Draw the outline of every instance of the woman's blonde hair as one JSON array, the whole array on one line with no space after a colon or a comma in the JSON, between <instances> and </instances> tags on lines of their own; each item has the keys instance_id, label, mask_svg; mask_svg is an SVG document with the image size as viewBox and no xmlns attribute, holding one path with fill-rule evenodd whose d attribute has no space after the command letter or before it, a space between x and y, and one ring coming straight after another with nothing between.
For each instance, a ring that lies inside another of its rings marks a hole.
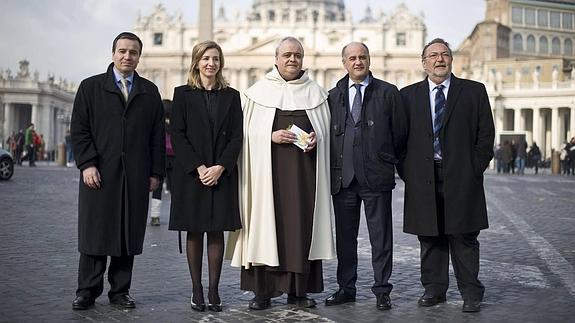
<instances>
[{"instance_id":1,"label":"woman's blonde hair","mask_svg":"<svg viewBox=\"0 0 575 323\"><path fill-rule=\"evenodd\" d=\"M222 50L220 46L216 42L208 40L209 41L204 41L195 45L192 51L192 58L188 76L188 85L192 87L192 88L203 89L200 77L199 67L199 63L203 56L206 51L213 48L217 49L219 53L220 67L216 75L216 80L215 89L222 89L227 87L228 83L225 79L222 72L224 67L224 58Z\"/></svg>"}]
</instances>

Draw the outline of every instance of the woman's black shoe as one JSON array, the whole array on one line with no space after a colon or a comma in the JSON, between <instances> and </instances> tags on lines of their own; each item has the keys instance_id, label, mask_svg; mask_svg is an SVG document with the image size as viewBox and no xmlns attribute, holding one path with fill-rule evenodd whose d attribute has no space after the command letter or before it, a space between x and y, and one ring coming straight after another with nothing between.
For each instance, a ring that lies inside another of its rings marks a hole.
<instances>
[{"instance_id":1,"label":"woman's black shoe","mask_svg":"<svg viewBox=\"0 0 575 323\"><path fill-rule=\"evenodd\" d=\"M191 302L191 309L195 311L202 312L204 312L206 308L205 304L196 304L193 302Z\"/></svg>"}]
</instances>

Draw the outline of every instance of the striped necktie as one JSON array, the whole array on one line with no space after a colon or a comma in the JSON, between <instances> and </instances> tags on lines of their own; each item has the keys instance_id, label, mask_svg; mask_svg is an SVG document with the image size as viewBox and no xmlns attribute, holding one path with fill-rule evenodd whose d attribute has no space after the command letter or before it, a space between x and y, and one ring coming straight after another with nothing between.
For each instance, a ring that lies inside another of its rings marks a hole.
<instances>
[{"instance_id":1,"label":"striped necktie","mask_svg":"<svg viewBox=\"0 0 575 323\"><path fill-rule=\"evenodd\" d=\"M121 91L126 101L128 101L129 94L128 87L128 83L129 81L125 78L121 78L120 83L121 81Z\"/></svg>"},{"instance_id":2,"label":"striped necktie","mask_svg":"<svg viewBox=\"0 0 575 323\"><path fill-rule=\"evenodd\" d=\"M433 146L435 154L441 156L441 148L439 138L440 131L442 126L444 112L445 110L445 104L446 100L443 91L444 85L440 84L433 89L437 91L435 97L434 108L435 106L435 116L433 124L434 139Z\"/></svg>"}]
</instances>

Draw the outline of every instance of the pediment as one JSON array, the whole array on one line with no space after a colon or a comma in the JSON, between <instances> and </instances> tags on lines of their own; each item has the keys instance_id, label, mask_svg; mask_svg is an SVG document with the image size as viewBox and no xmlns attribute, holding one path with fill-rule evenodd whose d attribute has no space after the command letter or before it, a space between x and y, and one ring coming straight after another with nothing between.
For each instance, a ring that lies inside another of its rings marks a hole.
<instances>
[{"instance_id":1,"label":"pediment","mask_svg":"<svg viewBox=\"0 0 575 323\"><path fill-rule=\"evenodd\" d=\"M268 37L257 41L251 45L247 47L242 48L236 51L239 54L265 55L275 54L275 50L278 42L284 37L280 35L273 35L275 36Z\"/></svg>"}]
</instances>

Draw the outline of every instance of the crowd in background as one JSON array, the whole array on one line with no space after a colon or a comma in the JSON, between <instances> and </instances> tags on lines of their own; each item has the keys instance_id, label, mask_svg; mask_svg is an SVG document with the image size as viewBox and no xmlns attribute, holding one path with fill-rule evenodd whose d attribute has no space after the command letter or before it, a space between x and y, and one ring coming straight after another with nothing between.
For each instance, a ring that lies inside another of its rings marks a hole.
<instances>
[{"instance_id":1,"label":"crowd in background","mask_svg":"<svg viewBox=\"0 0 575 323\"><path fill-rule=\"evenodd\" d=\"M498 144L495 148L495 160L497 173L510 174L518 174L523 175L525 172L525 168L533 168L535 174L538 174L540 168L546 169L551 167L551 158L544 158L542 152L535 141L529 148L524 138L516 140L504 140L502 144ZM569 142L565 142L563 147L560 152L560 165L561 169L560 174L569 175L575 175L575 136Z\"/></svg>"}]
</instances>

